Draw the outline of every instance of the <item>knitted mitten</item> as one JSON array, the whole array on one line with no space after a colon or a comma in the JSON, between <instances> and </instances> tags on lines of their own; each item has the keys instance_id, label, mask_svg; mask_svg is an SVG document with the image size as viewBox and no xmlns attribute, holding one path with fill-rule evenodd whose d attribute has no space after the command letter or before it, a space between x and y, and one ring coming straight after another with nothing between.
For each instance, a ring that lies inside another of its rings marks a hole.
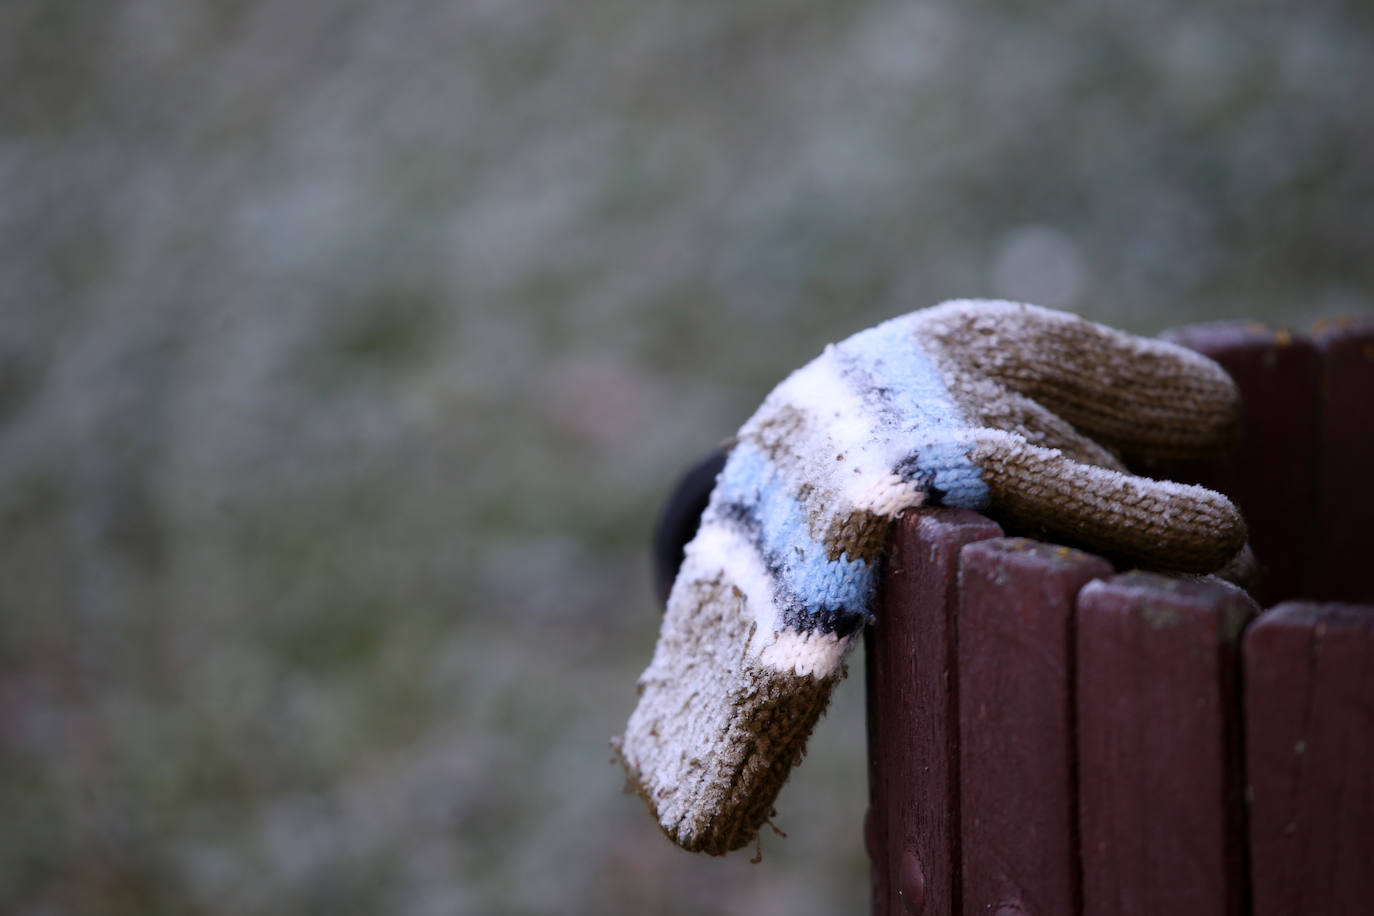
<instances>
[{"instance_id":1,"label":"knitted mitten","mask_svg":"<svg viewBox=\"0 0 1374 916\"><path fill-rule=\"evenodd\" d=\"M1127 474L1117 454L1179 458L1214 452L1228 444L1237 429L1238 393L1217 365L1179 346L1132 336L1061 313L1009 302L956 301L891 320L834 345L779 385L740 431L674 582L655 654L639 682L640 700L616 746L629 778L674 841L690 850L720 855L752 841L844 669L842 662L866 620L891 522L910 506L943 505L984 510L1017 528L1146 566L1204 572L1225 565L1245 544L1245 528L1233 505L1214 491Z\"/></svg>"}]
</instances>

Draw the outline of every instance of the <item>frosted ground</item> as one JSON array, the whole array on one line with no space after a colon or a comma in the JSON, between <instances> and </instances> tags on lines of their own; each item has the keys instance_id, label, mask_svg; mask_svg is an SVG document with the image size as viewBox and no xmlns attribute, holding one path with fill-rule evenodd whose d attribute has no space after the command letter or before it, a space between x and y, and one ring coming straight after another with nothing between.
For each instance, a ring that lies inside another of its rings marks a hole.
<instances>
[{"instance_id":1,"label":"frosted ground","mask_svg":"<svg viewBox=\"0 0 1374 916\"><path fill-rule=\"evenodd\" d=\"M1025 298L1147 333L1183 321L1242 316L1295 324L1374 306L1374 12L1361 0L1312 2L1265 14L1244 3L918 3L773 0L662 5L598 0L362 3L7 0L0 8L0 812L0 899L19 914L501 913L832 914L864 909L862 682L846 684L779 806L787 839L765 836L763 864L696 859L671 848L607 761L657 629L644 545L655 507L677 470L736 427L777 378L831 340L910 308L965 294Z\"/></svg>"}]
</instances>

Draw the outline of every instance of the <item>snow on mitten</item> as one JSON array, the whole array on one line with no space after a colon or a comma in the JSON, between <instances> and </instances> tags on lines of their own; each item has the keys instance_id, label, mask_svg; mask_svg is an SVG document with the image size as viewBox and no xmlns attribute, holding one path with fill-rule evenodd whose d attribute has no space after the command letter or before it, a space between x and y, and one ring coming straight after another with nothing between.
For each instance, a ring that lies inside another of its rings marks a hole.
<instances>
[{"instance_id":1,"label":"snow on mitten","mask_svg":"<svg viewBox=\"0 0 1374 916\"><path fill-rule=\"evenodd\" d=\"M1245 544L1245 526L1232 503L1209 489L1131 476L1117 455L1187 458L1215 452L1230 444L1238 424L1238 390L1220 367L1198 354L1161 341L1139 338L1059 312L1010 302L956 301L896 318L835 344L777 386L740 431L673 584L654 657L639 681L640 700L616 746L628 776L670 838L688 850L720 855L749 843L773 810L774 800L844 670L843 660L869 616L876 578L891 524L909 507L939 504L983 510L1016 528L1148 567L1205 572L1225 565Z\"/></svg>"}]
</instances>

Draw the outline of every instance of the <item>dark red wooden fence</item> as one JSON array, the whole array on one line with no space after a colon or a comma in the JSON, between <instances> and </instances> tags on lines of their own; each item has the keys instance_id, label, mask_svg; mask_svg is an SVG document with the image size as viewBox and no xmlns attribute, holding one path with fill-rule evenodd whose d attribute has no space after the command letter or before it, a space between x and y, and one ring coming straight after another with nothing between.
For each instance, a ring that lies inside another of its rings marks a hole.
<instances>
[{"instance_id":1,"label":"dark red wooden fence","mask_svg":"<svg viewBox=\"0 0 1374 916\"><path fill-rule=\"evenodd\" d=\"M1152 471L1212 485L1235 498L1246 514L1262 574L1256 593L1268 611L1239 589L1217 581L1115 571L1105 560L1070 549L1003 536L996 524L972 512L940 509L912 512L899 526L876 620L866 635L871 805L865 828L873 869L873 914L1081 914L1366 914L1374 912L1374 477L1374 322L1330 322L1307 337L1252 325L1198 325L1169 335L1219 360L1240 383L1246 399L1244 438L1231 459Z\"/></svg>"}]
</instances>

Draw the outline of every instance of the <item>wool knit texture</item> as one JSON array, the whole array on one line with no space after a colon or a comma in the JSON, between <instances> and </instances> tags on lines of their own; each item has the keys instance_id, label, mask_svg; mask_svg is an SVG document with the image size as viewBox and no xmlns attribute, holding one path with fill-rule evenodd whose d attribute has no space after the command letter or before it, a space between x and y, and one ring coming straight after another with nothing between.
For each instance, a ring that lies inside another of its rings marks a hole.
<instances>
[{"instance_id":1,"label":"wool knit texture","mask_svg":"<svg viewBox=\"0 0 1374 916\"><path fill-rule=\"evenodd\" d=\"M1232 503L1210 490L1129 475L1119 456L1194 457L1226 448L1237 431L1238 395L1229 377L1211 361L1173 344L1139 338L1058 312L1018 303L962 300L901 316L835 344L778 385L740 431L674 583L653 660L639 681L640 697L623 737L614 742L630 780L672 840L690 850L721 854L748 844L771 813L776 796L844 670L843 660L867 619L891 524L909 507L938 504L983 510L1013 527L1147 567L1202 572L1224 566L1245 544L1244 526Z\"/></svg>"}]
</instances>

